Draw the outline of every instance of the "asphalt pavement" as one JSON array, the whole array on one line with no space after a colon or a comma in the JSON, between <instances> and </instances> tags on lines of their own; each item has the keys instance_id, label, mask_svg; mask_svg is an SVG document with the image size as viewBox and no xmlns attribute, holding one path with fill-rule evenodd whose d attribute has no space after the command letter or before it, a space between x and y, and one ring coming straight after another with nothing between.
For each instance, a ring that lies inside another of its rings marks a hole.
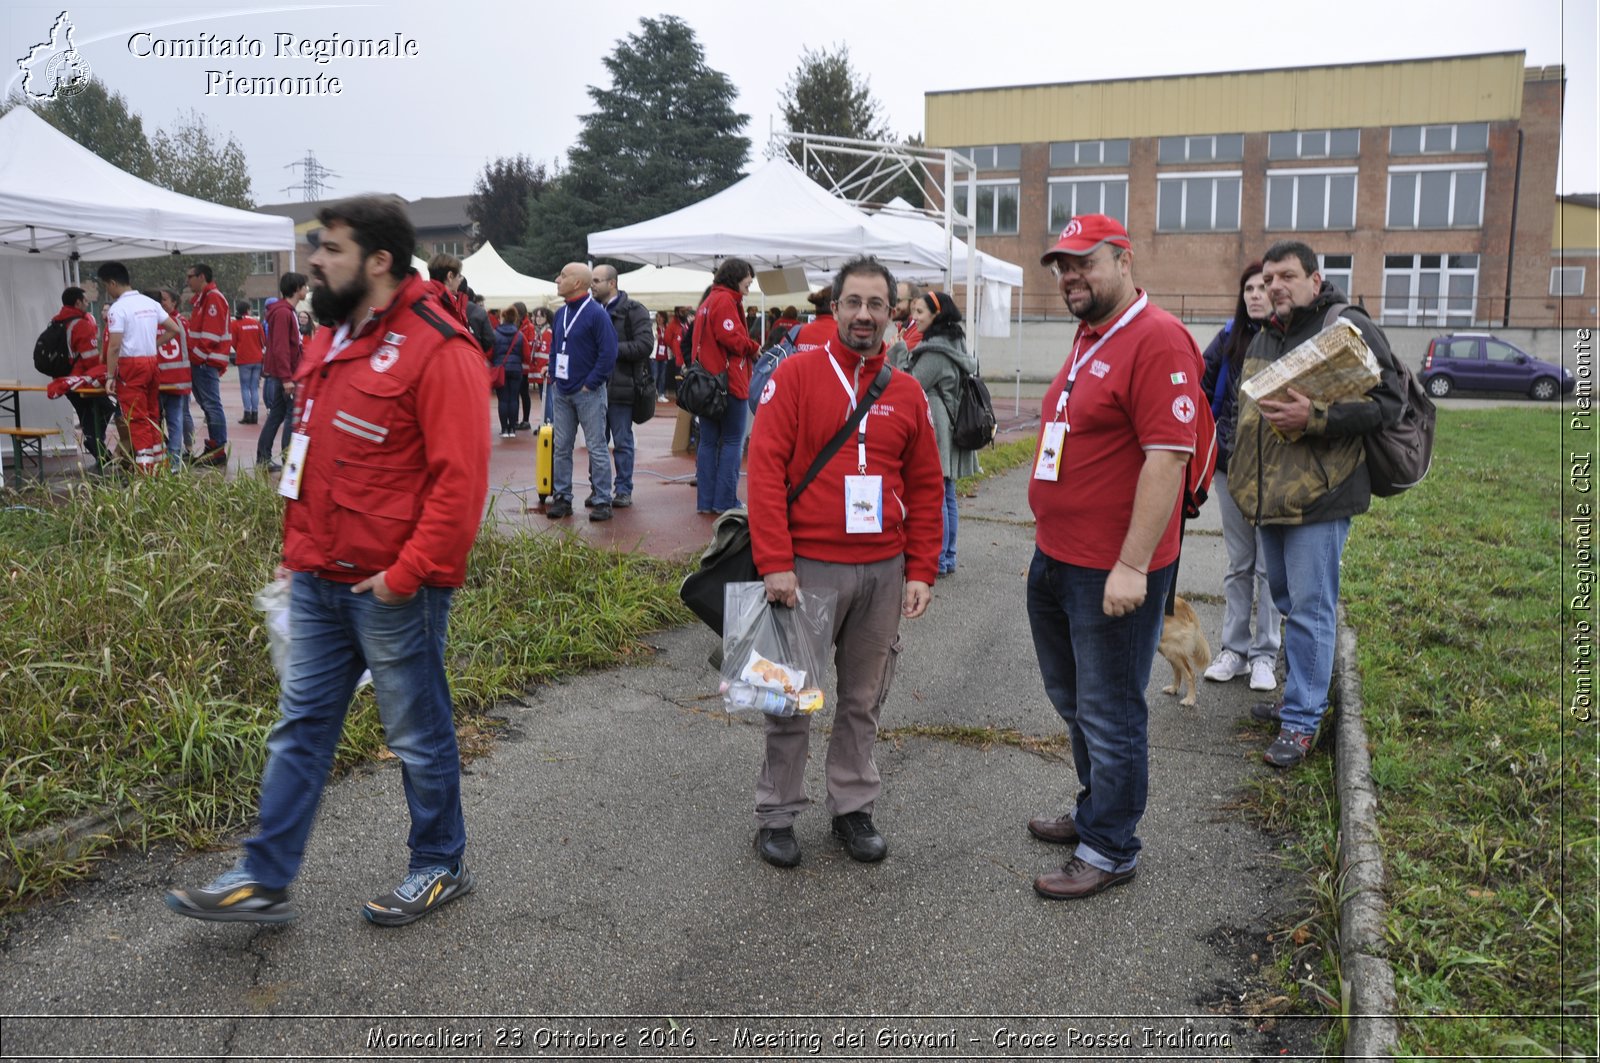
<instances>
[{"instance_id":1,"label":"asphalt pavement","mask_svg":"<svg viewBox=\"0 0 1600 1063\"><path fill-rule=\"evenodd\" d=\"M238 851L124 850L97 865L93 879L8 921L0 935L0 1057L9 1058L833 1058L1284 1058L1313 1050L1317 1020L1254 1015L1278 992L1268 937L1294 924L1301 886L1279 861L1284 841L1256 830L1238 804L1270 734L1249 722L1246 680L1203 684L1194 710L1159 692L1171 674L1158 658L1151 682L1151 786L1139 876L1090 900L1054 903L1034 896L1030 880L1069 855L1027 835L1029 816L1068 810L1076 785L1070 758L1002 737L1052 739L1064 729L1043 695L1023 606L1023 579L1033 547L1025 468L989 480L961 504L960 562L923 619L909 623L877 755L885 783L875 817L891 848L882 865L854 865L831 838L821 801L820 738L807 777L816 804L796 824L805 860L792 872L761 864L751 847L753 789L761 743L760 725L724 714L706 658L714 637L699 625L658 632L635 664L547 685L501 710L508 723L492 753L467 765L463 783L476 891L408 928L377 929L359 915L361 901L392 886L404 872L405 807L394 762L364 770L328 788L294 897L303 915L286 929L210 924L175 917L160 901L164 888L207 880L231 864ZM1214 504L1189 528L1179 579L1217 649L1224 551Z\"/></svg>"}]
</instances>

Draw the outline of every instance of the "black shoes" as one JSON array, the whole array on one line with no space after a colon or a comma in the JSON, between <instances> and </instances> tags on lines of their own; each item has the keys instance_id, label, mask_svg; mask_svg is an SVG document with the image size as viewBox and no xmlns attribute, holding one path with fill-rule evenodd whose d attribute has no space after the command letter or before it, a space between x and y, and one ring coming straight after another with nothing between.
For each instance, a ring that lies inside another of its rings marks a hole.
<instances>
[{"instance_id":1,"label":"black shoes","mask_svg":"<svg viewBox=\"0 0 1600 1063\"><path fill-rule=\"evenodd\" d=\"M777 828L761 828L758 833L755 844L761 859L772 866L783 868L792 868L801 862L801 851L791 825Z\"/></svg>"},{"instance_id":2,"label":"black shoes","mask_svg":"<svg viewBox=\"0 0 1600 1063\"><path fill-rule=\"evenodd\" d=\"M596 503L589 514L589 520L592 522L602 522L611 520L613 516L612 508L610 504L604 503Z\"/></svg>"},{"instance_id":3,"label":"black shoes","mask_svg":"<svg viewBox=\"0 0 1600 1063\"><path fill-rule=\"evenodd\" d=\"M856 861L867 863L881 861L887 854L887 843L875 827L869 813L857 811L832 818L832 835L841 841L847 854Z\"/></svg>"},{"instance_id":4,"label":"black shoes","mask_svg":"<svg viewBox=\"0 0 1600 1063\"><path fill-rule=\"evenodd\" d=\"M545 512L547 518L553 520L563 519L570 516L573 512L570 500L562 498L555 498L547 506Z\"/></svg>"},{"instance_id":5,"label":"black shoes","mask_svg":"<svg viewBox=\"0 0 1600 1063\"><path fill-rule=\"evenodd\" d=\"M618 494L613 500L612 505L616 508L627 508L631 507L633 503L631 494Z\"/></svg>"}]
</instances>

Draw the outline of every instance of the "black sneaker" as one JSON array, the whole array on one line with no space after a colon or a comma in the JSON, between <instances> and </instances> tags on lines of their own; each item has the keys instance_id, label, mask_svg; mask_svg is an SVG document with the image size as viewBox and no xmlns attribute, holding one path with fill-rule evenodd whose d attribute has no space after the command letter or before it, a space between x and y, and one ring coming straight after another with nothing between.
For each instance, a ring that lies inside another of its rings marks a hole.
<instances>
[{"instance_id":1,"label":"black sneaker","mask_svg":"<svg viewBox=\"0 0 1600 1063\"><path fill-rule=\"evenodd\" d=\"M783 868L792 868L801 862L801 851L791 825L777 828L761 828L758 832L755 845L762 860L773 866Z\"/></svg>"},{"instance_id":2,"label":"black sneaker","mask_svg":"<svg viewBox=\"0 0 1600 1063\"><path fill-rule=\"evenodd\" d=\"M1305 760L1316 742L1317 734L1303 734L1283 728L1277 737L1262 754L1265 762L1276 768L1284 769L1296 766Z\"/></svg>"},{"instance_id":3,"label":"black sneaker","mask_svg":"<svg viewBox=\"0 0 1600 1063\"><path fill-rule=\"evenodd\" d=\"M875 827L869 814L861 810L832 818L832 834L842 842L848 855L857 862L875 862L883 860L887 854L887 843Z\"/></svg>"},{"instance_id":4,"label":"black sneaker","mask_svg":"<svg viewBox=\"0 0 1600 1063\"><path fill-rule=\"evenodd\" d=\"M1274 702L1258 702L1252 705L1250 712L1253 719L1262 722L1281 724L1284 701L1280 699Z\"/></svg>"},{"instance_id":5,"label":"black sneaker","mask_svg":"<svg viewBox=\"0 0 1600 1063\"><path fill-rule=\"evenodd\" d=\"M523 420L516 423L515 429L519 431L527 431L531 430L531 423L527 420Z\"/></svg>"},{"instance_id":6,"label":"black sneaker","mask_svg":"<svg viewBox=\"0 0 1600 1063\"><path fill-rule=\"evenodd\" d=\"M570 516L573 512L570 500L558 498L551 501L545 509L545 517L554 520L563 519Z\"/></svg>"},{"instance_id":7,"label":"black sneaker","mask_svg":"<svg viewBox=\"0 0 1600 1063\"><path fill-rule=\"evenodd\" d=\"M270 890L255 881L240 864L203 887L168 891L164 899L167 907L176 913L191 918L212 921L282 924L293 920L300 914L288 900L286 889Z\"/></svg>"},{"instance_id":8,"label":"black sneaker","mask_svg":"<svg viewBox=\"0 0 1600 1063\"><path fill-rule=\"evenodd\" d=\"M600 522L612 520L613 515L611 504L605 503L596 503L589 514L589 520L592 522Z\"/></svg>"},{"instance_id":9,"label":"black sneaker","mask_svg":"<svg viewBox=\"0 0 1600 1063\"><path fill-rule=\"evenodd\" d=\"M633 503L631 494L620 494L614 497L612 504L613 508L627 508L631 507Z\"/></svg>"},{"instance_id":10,"label":"black sneaker","mask_svg":"<svg viewBox=\"0 0 1600 1063\"><path fill-rule=\"evenodd\" d=\"M397 926L414 922L446 903L472 891L474 884L473 876L462 859L452 868L437 866L409 872L403 881L393 891L367 901L362 910L364 916L372 923L383 926Z\"/></svg>"}]
</instances>

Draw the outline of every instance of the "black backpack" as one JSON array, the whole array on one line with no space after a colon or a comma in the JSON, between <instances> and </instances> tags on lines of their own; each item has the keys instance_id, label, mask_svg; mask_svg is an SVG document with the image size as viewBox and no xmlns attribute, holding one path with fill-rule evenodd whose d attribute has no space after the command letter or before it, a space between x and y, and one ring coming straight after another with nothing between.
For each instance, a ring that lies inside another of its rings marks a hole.
<instances>
[{"instance_id":1,"label":"black backpack","mask_svg":"<svg viewBox=\"0 0 1600 1063\"><path fill-rule=\"evenodd\" d=\"M74 360L68 346L68 320L57 320L50 322L37 338L33 354L33 361L37 371L53 379L70 375Z\"/></svg>"},{"instance_id":2,"label":"black backpack","mask_svg":"<svg viewBox=\"0 0 1600 1063\"><path fill-rule=\"evenodd\" d=\"M958 449L973 450L992 445L997 429L997 420L993 411L990 394L985 384L977 375L963 372L961 376L960 395L952 430L952 442Z\"/></svg>"},{"instance_id":3,"label":"black backpack","mask_svg":"<svg viewBox=\"0 0 1600 1063\"><path fill-rule=\"evenodd\" d=\"M1364 447L1372 495L1379 497L1393 497L1421 482L1430 469L1436 426L1436 407L1403 360L1391 352L1399 378L1404 407L1400 419L1392 427L1381 427L1364 437ZM1331 307L1325 317L1324 326L1331 325L1350 305L1339 303Z\"/></svg>"}]
</instances>

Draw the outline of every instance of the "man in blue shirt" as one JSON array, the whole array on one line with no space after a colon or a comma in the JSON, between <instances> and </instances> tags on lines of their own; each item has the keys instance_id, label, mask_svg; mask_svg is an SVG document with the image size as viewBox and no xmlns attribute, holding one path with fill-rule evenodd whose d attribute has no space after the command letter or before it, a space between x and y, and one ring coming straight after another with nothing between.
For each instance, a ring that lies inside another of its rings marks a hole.
<instances>
[{"instance_id":1,"label":"man in blue shirt","mask_svg":"<svg viewBox=\"0 0 1600 1063\"><path fill-rule=\"evenodd\" d=\"M607 444L607 383L617 360L617 335L606 309L590 295L591 270L584 262L567 264L556 278L557 289L566 304L555 313L550 353L553 388L552 415L554 435L552 498L545 511L549 519L562 519L572 514L572 463L578 425L582 426L589 459L592 505L590 521L606 521L612 518L612 466Z\"/></svg>"}]
</instances>

